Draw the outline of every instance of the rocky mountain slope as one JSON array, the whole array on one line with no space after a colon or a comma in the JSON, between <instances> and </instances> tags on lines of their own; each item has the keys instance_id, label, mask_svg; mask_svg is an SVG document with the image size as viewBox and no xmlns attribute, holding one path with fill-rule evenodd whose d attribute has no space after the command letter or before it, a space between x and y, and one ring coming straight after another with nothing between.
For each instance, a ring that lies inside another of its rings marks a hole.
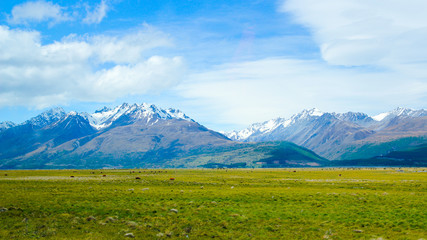
<instances>
[{"instance_id":1,"label":"rocky mountain slope","mask_svg":"<svg viewBox=\"0 0 427 240\"><path fill-rule=\"evenodd\" d=\"M298 114L294 115L290 119L279 118L260 123L254 124L243 130L223 133L234 141L248 142L277 141L289 141L307 148L329 159L350 159L362 157L373 157L379 155L386 154L391 151L400 150L426 142L427 137L427 111L423 109L419 110L415 110L402 108L397 109L371 117L366 114L350 112L346 113L324 113L317 109L305 110ZM369 148L372 151L366 151L365 148Z\"/></svg>"}]
</instances>

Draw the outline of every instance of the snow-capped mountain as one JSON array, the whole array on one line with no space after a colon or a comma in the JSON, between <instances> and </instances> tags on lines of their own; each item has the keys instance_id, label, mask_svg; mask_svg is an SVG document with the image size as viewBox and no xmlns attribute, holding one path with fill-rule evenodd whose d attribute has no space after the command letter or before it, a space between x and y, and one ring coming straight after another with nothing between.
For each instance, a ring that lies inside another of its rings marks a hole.
<instances>
[{"instance_id":1,"label":"snow-capped mountain","mask_svg":"<svg viewBox=\"0 0 427 240\"><path fill-rule=\"evenodd\" d=\"M392 111L371 117L366 114L357 112L337 113L324 113L317 109L313 108L294 115L288 119L282 118L273 119L265 122L252 124L248 128L238 131L226 132L222 133L234 141L249 142L278 141L290 141L296 144L306 147L327 158L339 158L344 152L342 148L346 146L364 141L375 142L383 142L404 137L417 136L423 136L427 135L427 115L425 109L416 110L401 108L397 108Z\"/></svg>"},{"instance_id":2,"label":"snow-capped mountain","mask_svg":"<svg viewBox=\"0 0 427 240\"><path fill-rule=\"evenodd\" d=\"M141 165L148 164L159 164L154 166L162 166L164 160L173 158L179 155L204 146L219 146L236 144L221 134L208 129L196 122L179 110L173 109L163 109L147 104L136 104L130 105L125 103L114 108L105 107L92 114L71 112L67 113L61 108L51 109L23 123L0 132L0 168L7 168L7 166L32 166L45 167L55 164L60 167L65 163L71 166L87 167L112 165L123 166L122 162L127 166L133 166L134 162ZM92 163L87 166L86 161L90 161Z\"/></svg>"},{"instance_id":3,"label":"snow-capped mountain","mask_svg":"<svg viewBox=\"0 0 427 240\"><path fill-rule=\"evenodd\" d=\"M364 113L356 112L349 112L345 113L333 113L334 116L340 120L357 124L362 126L366 126L372 124L375 120L371 117Z\"/></svg>"},{"instance_id":4,"label":"snow-capped mountain","mask_svg":"<svg viewBox=\"0 0 427 240\"><path fill-rule=\"evenodd\" d=\"M270 120L260 123L256 123L251 125L247 128L239 131L225 132L223 133L232 140L245 142L254 141L266 141L275 139L277 137L270 135L273 133L279 131L277 130L288 128L298 123L307 122L314 119L321 117L324 113L316 108L312 108L314 109L304 110L298 114L293 115L290 119L278 118Z\"/></svg>"},{"instance_id":5,"label":"snow-capped mountain","mask_svg":"<svg viewBox=\"0 0 427 240\"><path fill-rule=\"evenodd\" d=\"M61 107L56 107L58 108L53 108L44 112L39 115L28 120L21 124L22 125L29 124L36 128L42 128L55 122L64 118L67 114Z\"/></svg>"},{"instance_id":6,"label":"snow-capped mountain","mask_svg":"<svg viewBox=\"0 0 427 240\"><path fill-rule=\"evenodd\" d=\"M126 117L128 121L136 121L141 120L153 124L160 119L164 120L171 119L180 119L194 122L195 121L179 110L171 108L167 109L163 109L151 104L144 103L131 105L127 103L122 103L124 104L111 108L107 107L97 110L93 113L89 113L83 112L79 113L72 111L68 113L61 107L52 108L18 125L32 125L35 128L42 128L55 123L68 117L78 115L88 120L91 126L98 130L108 127L114 122L122 117ZM17 124L9 121L0 122L0 131L6 130L6 129L17 126Z\"/></svg>"},{"instance_id":7,"label":"snow-capped mountain","mask_svg":"<svg viewBox=\"0 0 427 240\"><path fill-rule=\"evenodd\" d=\"M12 127L16 126L16 124L10 121L6 121L4 122L0 122L0 132Z\"/></svg>"},{"instance_id":8,"label":"snow-capped mountain","mask_svg":"<svg viewBox=\"0 0 427 240\"><path fill-rule=\"evenodd\" d=\"M399 107L389 112L387 112L378 114L378 115L371 117L376 121L382 121L390 118L397 117L420 117L427 116L427 111L423 109L417 110L406 108Z\"/></svg>"},{"instance_id":9,"label":"snow-capped mountain","mask_svg":"<svg viewBox=\"0 0 427 240\"><path fill-rule=\"evenodd\" d=\"M307 123L311 121L315 121L325 114L317 108L306 110L304 110L288 119L282 118L278 118L259 123L252 124L247 128L239 131L223 132L226 136L233 140L240 141L253 141L256 136L271 133L280 128L290 128L296 124ZM423 109L419 110L408 109L399 107L389 112L382 113L375 116L371 117L364 113L357 112L337 113L326 113L329 114L338 120L362 126L369 126L376 127L382 123L386 123L389 120L396 117L403 118L414 118L427 116L427 111Z\"/></svg>"},{"instance_id":10,"label":"snow-capped mountain","mask_svg":"<svg viewBox=\"0 0 427 240\"><path fill-rule=\"evenodd\" d=\"M122 105L112 108L105 107L101 109L96 111L92 114L82 113L81 115L86 117L92 126L97 129L102 129L110 126L114 122L120 118L124 116L133 121L142 120L153 123L161 119L165 120L170 119L181 119L189 121L194 121L179 110L174 109L170 108L165 110L157 107L151 104L143 103L139 105L137 104L130 105L124 102Z\"/></svg>"}]
</instances>

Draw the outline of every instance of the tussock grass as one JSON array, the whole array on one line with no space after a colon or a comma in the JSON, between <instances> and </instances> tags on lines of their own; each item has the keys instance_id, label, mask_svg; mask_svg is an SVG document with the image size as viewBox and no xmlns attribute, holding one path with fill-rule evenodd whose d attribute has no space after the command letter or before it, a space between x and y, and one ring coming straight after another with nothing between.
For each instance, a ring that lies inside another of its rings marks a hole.
<instances>
[{"instance_id":1,"label":"tussock grass","mask_svg":"<svg viewBox=\"0 0 427 240\"><path fill-rule=\"evenodd\" d=\"M239 169L217 170L213 169L161 170L68 170L0 171L0 239L126 239L130 232L137 239L162 239L167 238L188 239L205 239L209 238L230 239L413 239L426 238L427 220L427 172L417 168L400 169L388 168L384 169Z\"/></svg>"}]
</instances>

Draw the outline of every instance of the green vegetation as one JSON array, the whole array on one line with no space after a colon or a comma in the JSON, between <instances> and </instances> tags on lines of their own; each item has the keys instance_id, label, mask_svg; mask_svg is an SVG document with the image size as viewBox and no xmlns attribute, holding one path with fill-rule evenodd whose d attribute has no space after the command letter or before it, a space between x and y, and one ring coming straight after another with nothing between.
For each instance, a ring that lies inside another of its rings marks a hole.
<instances>
[{"instance_id":1,"label":"green vegetation","mask_svg":"<svg viewBox=\"0 0 427 240\"><path fill-rule=\"evenodd\" d=\"M290 142L280 141L274 142L244 143L239 143L222 146L207 146L191 151L188 153L172 160L168 163L167 167L205 167L209 168L226 167L230 168L249 167L262 168L285 167L296 167L319 166L329 163L329 161L319 156L312 151L308 150Z\"/></svg>"},{"instance_id":2,"label":"green vegetation","mask_svg":"<svg viewBox=\"0 0 427 240\"><path fill-rule=\"evenodd\" d=\"M427 234L427 173L425 169L416 168L400 169L370 169L257 169L139 170L68 170L0 171L0 239L126 239L131 233L137 239L206 239L210 238L231 239L424 239Z\"/></svg>"},{"instance_id":3,"label":"green vegetation","mask_svg":"<svg viewBox=\"0 0 427 240\"><path fill-rule=\"evenodd\" d=\"M330 162L314 153L314 152L289 142L279 142L245 143L230 142L220 145L208 145L200 146L188 149L178 144L165 148L155 149L145 152L116 152L115 154L98 152L86 155L67 155L66 151L50 155L45 155L41 154L25 158L1 159L0 155L0 169L87 169L116 168L168 168L227 167L253 167L257 168L266 167L295 167L318 166L324 165Z\"/></svg>"},{"instance_id":4,"label":"green vegetation","mask_svg":"<svg viewBox=\"0 0 427 240\"><path fill-rule=\"evenodd\" d=\"M393 151L387 154L380 156L373 157L368 159L339 160L329 162L327 165L330 166L377 166L402 167L427 167L427 144L417 146L401 151Z\"/></svg>"},{"instance_id":5,"label":"green vegetation","mask_svg":"<svg viewBox=\"0 0 427 240\"><path fill-rule=\"evenodd\" d=\"M386 155L386 157L390 158L399 159L406 159L415 160L425 164L427 163L427 144L423 144L423 145L418 146L408 149L401 151L393 151Z\"/></svg>"},{"instance_id":6,"label":"green vegetation","mask_svg":"<svg viewBox=\"0 0 427 240\"><path fill-rule=\"evenodd\" d=\"M360 143L344 147L346 148L339 151L343 152L339 158L339 159L343 160L364 159L368 159L383 155L386 155L393 151L402 151L411 149L427 143L427 137L423 136L419 137L407 137L385 142L380 141L368 142L361 141Z\"/></svg>"}]
</instances>

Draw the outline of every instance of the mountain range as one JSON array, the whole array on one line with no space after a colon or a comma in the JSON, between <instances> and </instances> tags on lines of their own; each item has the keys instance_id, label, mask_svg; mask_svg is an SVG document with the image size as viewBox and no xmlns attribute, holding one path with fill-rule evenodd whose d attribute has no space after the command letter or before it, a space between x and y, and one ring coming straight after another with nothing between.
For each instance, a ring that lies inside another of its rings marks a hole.
<instances>
[{"instance_id":1,"label":"mountain range","mask_svg":"<svg viewBox=\"0 0 427 240\"><path fill-rule=\"evenodd\" d=\"M217 132L206 128L179 110L173 109L162 109L146 103L132 105L126 103L113 108L104 107L92 113L65 112L62 108L53 108L20 124L9 122L0 122L0 169L28 168L126 168L143 167L147 168L184 167L278 167L384 165L415 166L427 166L427 125L427 113L425 109L417 110L399 108L372 117L362 113L327 113L316 109L304 110L288 119L278 118L261 123L256 123L241 131Z\"/></svg>"},{"instance_id":2,"label":"mountain range","mask_svg":"<svg viewBox=\"0 0 427 240\"><path fill-rule=\"evenodd\" d=\"M5 169L23 168L27 169L64 168L108 168L161 167L230 167L243 166L247 167L284 166L317 166L324 165L328 161L311 151L288 142L245 143L235 142L220 133L207 129L177 109L162 109L150 104L136 104L130 105L125 103L114 108L105 107L91 114L87 113L66 112L61 108L54 108L43 113L20 124L6 122L0 123L0 168Z\"/></svg>"},{"instance_id":3,"label":"mountain range","mask_svg":"<svg viewBox=\"0 0 427 240\"><path fill-rule=\"evenodd\" d=\"M403 108L397 108L389 112L379 114L371 117L366 114L357 112L337 113L329 113L314 109L306 110L294 115L290 119L278 118L263 122L253 124L247 128L239 131L223 132L224 135L235 141L246 142L289 141L312 150L321 156L333 160L337 160L366 159L389 154L391 152L404 150L427 143L427 111L423 109L419 110L415 110Z\"/></svg>"}]
</instances>

